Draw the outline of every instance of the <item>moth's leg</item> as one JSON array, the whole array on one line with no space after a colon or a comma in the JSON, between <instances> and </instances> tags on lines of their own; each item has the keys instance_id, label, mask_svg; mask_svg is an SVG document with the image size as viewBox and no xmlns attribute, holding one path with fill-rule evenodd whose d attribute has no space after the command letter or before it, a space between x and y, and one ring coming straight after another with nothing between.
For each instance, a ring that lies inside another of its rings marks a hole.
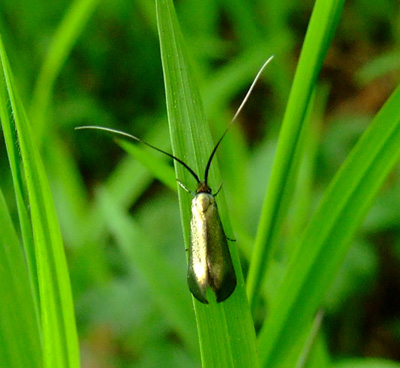
<instances>
[{"instance_id":1,"label":"moth's leg","mask_svg":"<svg viewBox=\"0 0 400 368\"><path fill-rule=\"evenodd\" d=\"M220 191L222 189L223 183L221 183L216 193L212 195L215 197L217 196L217 195Z\"/></svg>"},{"instance_id":2,"label":"moth's leg","mask_svg":"<svg viewBox=\"0 0 400 368\"><path fill-rule=\"evenodd\" d=\"M224 231L224 236L225 236L227 240L234 242L236 242L236 239L232 239L228 237L225 233L225 231L222 225L223 233ZM222 189L223 183L221 183L216 193L212 195L215 197L217 196L217 195L220 191Z\"/></svg>"},{"instance_id":3,"label":"moth's leg","mask_svg":"<svg viewBox=\"0 0 400 368\"><path fill-rule=\"evenodd\" d=\"M187 188L180 180L176 179L176 180L181 187L188 193L192 195L193 197L197 194L196 193Z\"/></svg>"},{"instance_id":4,"label":"moth's leg","mask_svg":"<svg viewBox=\"0 0 400 368\"><path fill-rule=\"evenodd\" d=\"M223 227L221 223L222 230L226 239L232 242L236 242L236 239L229 238L226 234L225 231L224 227Z\"/></svg>"}]
</instances>

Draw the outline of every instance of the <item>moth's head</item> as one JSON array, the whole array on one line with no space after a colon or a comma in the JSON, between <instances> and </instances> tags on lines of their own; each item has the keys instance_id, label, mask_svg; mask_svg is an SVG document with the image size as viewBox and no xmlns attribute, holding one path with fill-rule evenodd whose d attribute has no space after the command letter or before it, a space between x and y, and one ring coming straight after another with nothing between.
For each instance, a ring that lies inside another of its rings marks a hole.
<instances>
[{"instance_id":1,"label":"moth's head","mask_svg":"<svg viewBox=\"0 0 400 368\"><path fill-rule=\"evenodd\" d=\"M205 183L207 182L199 182L196 192L197 194L202 193L211 193L211 188Z\"/></svg>"}]
</instances>

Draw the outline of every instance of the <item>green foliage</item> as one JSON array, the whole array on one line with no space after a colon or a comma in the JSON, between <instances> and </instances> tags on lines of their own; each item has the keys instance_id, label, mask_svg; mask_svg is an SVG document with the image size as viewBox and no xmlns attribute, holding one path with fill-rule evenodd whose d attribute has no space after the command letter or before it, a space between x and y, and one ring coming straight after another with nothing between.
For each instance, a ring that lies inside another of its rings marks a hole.
<instances>
[{"instance_id":1,"label":"green foliage","mask_svg":"<svg viewBox=\"0 0 400 368\"><path fill-rule=\"evenodd\" d=\"M398 6L388 0L382 1L378 9L366 0L345 4L343 0L318 0L314 2L220 1L168 0L101 3L95 0L48 3L4 0L0 6L1 45L0 114L6 154L0 156L2 174L0 197L0 367L79 367L78 332L82 366L249 367L396 367L400 349L399 306L394 296L399 292L400 175L397 164L400 153L399 41L397 20ZM168 158L137 143L118 139L116 144L101 132L73 130L79 125L102 125L126 131L184 160L202 178L208 157L232 117L260 66L271 54L275 55L239 118L222 143L211 167L209 184L215 192L221 183L225 184L217 199L225 232L231 238L230 249L238 279L237 289L225 303L204 305L191 298L186 282L185 248L189 248L190 195L177 187L176 178L195 191L194 178L175 161L175 173Z\"/></svg>"},{"instance_id":2,"label":"green foliage","mask_svg":"<svg viewBox=\"0 0 400 368\"><path fill-rule=\"evenodd\" d=\"M27 278L21 278L21 283L26 282L27 300L31 291L32 319L29 324L28 334L35 333L42 345L43 367L75 367L79 365L78 345L69 276L63 249L61 234L49 186L32 131L24 110L14 89L14 82L3 44L0 42L0 53L2 68L1 102L2 124L5 135L7 147L19 146L26 183L27 197L29 201L30 223L27 223L27 203L22 203L21 194L24 190L21 186L21 174L22 168L19 162L15 162L15 150L11 148L9 154L11 166L15 171L12 176L17 179L14 183L19 204L21 228L25 233L25 237L28 241L24 245L25 254L32 256L34 252L34 262L30 259L31 273L31 281ZM11 238L12 242L9 246L8 241L3 241L3 245L8 251L20 252L20 245L14 234ZM33 362L37 364L41 360L40 352L36 343ZM22 352L28 356L32 349L31 342L27 341L27 350ZM30 288L32 284L38 284L38 296ZM21 330L25 320L22 319L16 323ZM8 105L11 109L13 122L7 112ZM16 256L15 260L16 266L20 266L20 258ZM9 278L17 276L9 271ZM40 331L37 331L36 323L40 323ZM31 225L32 234L27 234ZM6 226L12 228L8 220ZM8 357L8 361L13 361L12 357ZM17 300L22 303L18 294ZM2 318L8 318L6 313ZM7 210L4 204L3 211ZM16 267L16 271L22 267Z\"/></svg>"}]
</instances>

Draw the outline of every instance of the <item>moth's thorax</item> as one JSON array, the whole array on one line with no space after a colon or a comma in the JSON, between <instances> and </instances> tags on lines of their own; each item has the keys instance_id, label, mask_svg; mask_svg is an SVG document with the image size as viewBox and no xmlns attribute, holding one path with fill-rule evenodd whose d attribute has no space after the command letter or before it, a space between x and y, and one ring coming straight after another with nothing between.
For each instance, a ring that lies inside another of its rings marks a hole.
<instances>
[{"instance_id":1,"label":"moth's thorax","mask_svg":"<svg viewBox=\"0 0 400 368\"><path fill-rule=\"evenodd\" d=\"M199 193L193 198L192 203L192 210L199 211L202 213L206 213L210 206L212 206L215 204L215 200L212 194L208 193Z\"/></svg>"}]
</instances>

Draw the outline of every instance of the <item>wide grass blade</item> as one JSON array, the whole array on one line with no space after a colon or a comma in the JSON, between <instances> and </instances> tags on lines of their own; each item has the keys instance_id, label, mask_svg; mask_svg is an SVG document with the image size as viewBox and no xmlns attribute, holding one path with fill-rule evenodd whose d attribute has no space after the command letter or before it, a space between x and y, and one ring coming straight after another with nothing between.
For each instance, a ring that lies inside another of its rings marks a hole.
<instances>
[{"instance_id":1,"label":"wide grass blade","mask_svg":"<svg viewBox=\"0 0 400 368\"><path fill-rule=\"evenodd\" d=\"M285 357L293 345L305 331L308 325L321 305L326 291L338 270L350 246L350 241L360 224L382 184L400 156L400 86L379 112L371 125L359 141L335 177L328 189L296 249L280 288L278 296L272 304L268 317L259 337L260 358L264 367L280 367Z\"/></svg>"},{"instance_id":2,"label":"wide grass blade","mask_svg":"<svg viewBox=\"0 0 400 368\"><path fill-rule=\"evenodd\" d=\"M2 67L2 82L4 79L8 99L14 120L15 126L6 127L8 131L16 130L14 145L18 144L22 159L28 195L37 267L37 274L40 298L40 318L45 367L79 367L78 345L69 277L64 252L60 231L48 182L32 131L21 103L16 94L12 75L2 42L0 42L0 55ZM5 120L2 124L7 124L10 120Z\"/></svg>"},{"instance_id":3,"label":"wide grass blade","mask_svg":"<svg viewBox=\"0 0 400 368\"><path fill-rule=\"evenodd\" d=\"M167 106L173 154L182 159L202 177L205 169L206 163L213 148L210 132L204 116L198 90L187 62L187 56L173 6L172 1L168 0L158 0L156 4L159 33L166 94ZM218 304L214 302L207 306L193 300L196 315L200 342L202 361L203 367L242 367L247 366L258 367L258 360L256 349L254 327L246 297L243 278L240 266L236 245L231 245L231 252L238 280L238 285L232 296L225 302ZM180 208L184 235L186 247L189 248L190 196L186 193L179 189ZM177 177L187 186L195 185L193 178L179 165L175 165ZM226 215L226 206L221 192L218 197L222 220L227 234L231 233L228 219ZM210 185L215 189L219 184L215 160L210 173Z\"/></svg>"},{"instance_id":4,"label":"wide grass blade","mask_svg":"<svg viewBox=\"0 0 400 368\"><path fill-rule=\"evenodd\" d=\"M345 0L320 0L316 2L300 57L284 118L275 159L266 197L264 203L247 280L248 295L252 309L254 308L272 255L277 247L282 225L288 209L298 171L299 162L302 155L301 142L301 137L307 126L305 118L310 102L313 89L335 30Z\"/></svg>"}]
</instances>

